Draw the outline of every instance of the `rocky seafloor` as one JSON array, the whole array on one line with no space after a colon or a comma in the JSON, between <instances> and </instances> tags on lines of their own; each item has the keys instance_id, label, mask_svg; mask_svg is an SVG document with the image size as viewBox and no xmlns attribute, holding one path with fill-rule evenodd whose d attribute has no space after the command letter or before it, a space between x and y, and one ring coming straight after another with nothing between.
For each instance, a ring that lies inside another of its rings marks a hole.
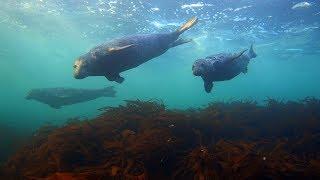
<instances>
[{"instance_id":1,"label":"rocky seafloor","mask_svg":"<svg viewBox=\"0 0 320 180\"><path fill-rule=\"evenodd\" d=\"M156 101L127 101L123 106L102 108L100 116L89 120L71 120L62 126L44 126L34 133L31 139L2 165L0 172L0 177L4 179L102 179L136 180L193 179L200 180L219 179L320 179L320 100L312 98L297 102L281 102L269 99L264 106L253 102L245 102L241 101L226 103L213 103L201 109L175 110L167 109L164 104Z\"/></svg>"}]
</instances>

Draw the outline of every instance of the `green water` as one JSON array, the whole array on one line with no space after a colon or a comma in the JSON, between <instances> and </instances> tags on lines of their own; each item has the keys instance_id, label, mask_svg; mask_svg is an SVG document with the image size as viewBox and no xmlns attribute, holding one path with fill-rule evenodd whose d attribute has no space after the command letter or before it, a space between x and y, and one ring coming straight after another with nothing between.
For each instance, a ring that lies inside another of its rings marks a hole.
<instances>
[{"instance_id":1,"label":"green water","mask_svg":"<svg viewBox=\"0 0 320 180\"><path fill-rule=\"evenodd\" d=\"M81 80L74 79L72 75L73 62L77 57L96 45L110 39L126 35L150 32L168 32L178 27L171 27L159 29L150 28L146 20L160 19L148 15L134 14L135 22L124 18L119 14L110 14L103 16L74 9L63 11L59 14L49 13L48 9L58 6L54 1L46 1L44 8L39 1L30 1L29 6L15 1L4 1L0 9L1 14L0 25L0 78L1 84L0 119L1 123L20 129L35 129L46 123L59 124L72 117L89 118L99 114L97 109L106 106L116 106L128 99L154 99L161 100L170 108L178 108L201 107L212 101L251 100L262 102L268 98L283 100L299 100L307 96L320 97L319 69L320 65L319 53L295 55L289 51L284 55L283 49L290 48L299 48L313 42L314 46L319 47L319 40L314 40L320 30L302 32L297 36L283 35L266 40L261 39L253 43L258 57L250 62L247 74L242 74L229 81L215 83L211 94L205 93L202 80L192 75L191 67L195 60L216 53L224 51L231 52L247 48L252 44L248 41L242 42L225 40L220 42L218 38L229 28L209 28L217 24L210 26L200 13L167 18L163 17L169 22L182 23L192 15L198 15L200 20L198 25L182 36L195 38L194 42L171 49L164 54L134 69L124 72L122 76L126 79L123 85L107 81L105 77L91 77ZM34 88L59 87L92 88L102 88L110 85L114 86L117 92L117 98L100 98L92 101L64 107L60 109L53 109L46 105L38 102L24 99L28 91ZM234 33L233 37L242 36Z\"/></svg>"}]
</instances>

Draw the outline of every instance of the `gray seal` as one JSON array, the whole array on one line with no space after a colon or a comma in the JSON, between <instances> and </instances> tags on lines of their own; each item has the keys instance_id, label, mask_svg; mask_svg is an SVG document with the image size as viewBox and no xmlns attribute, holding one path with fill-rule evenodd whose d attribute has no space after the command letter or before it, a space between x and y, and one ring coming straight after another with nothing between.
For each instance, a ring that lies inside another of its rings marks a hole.
<instances>
[{"instance_id":1,"label":"gray seal","mask_svg":"<svg viewBox=\"0 0 320 180\"><path fill-rule=\"evenodd\" d=\"M96 99L100 97L115 97L116 92L112 86L100 89L86 89L64 88L48 88L32 89L28 94L26 97L27 100L35 100L42 103L46 104L53 108L58 109L62 106L75 104L77 103L84 102Z\"/></svg>"},{"instance_id":2,"label":"gray seal","mask_svg":"<svg viewBox=\"0 0 320 180\"><path fill-rule=\"evenodd\" d=\"M125 79L119 75L122 72L134 68L156 57L161 55L171 48L192 41L179 38L180 35L197 23L197 18L193 17L187 22L174 32L159 34L138 35L116 39L95 47L85 54L79 57L75 62L73 67L74 69L74 78L81 79L91 76L105 76L110 81L114 81L121 84Z\"/></svg>"},{"instance_id":3,"label":"gray seal","mask_svg":"<svg viewBox=\"0 0 320 180\"><path fill-rule=\"evenodd\" d=\"M209 93L211 92L213 86L213 82L218 81L224 81L229 80L237 76L241 73L247 73L248 69L248 66L250 59L254 58L258 55L254 51L252 45L247 53L244 53L248 50L241 51L240 53L221 53L212 55L207 57L203 59L199 59L194 62L192 69L194 76L201 76L204 82L204 87L206 92Z\"/></svg>"}]
</instances>

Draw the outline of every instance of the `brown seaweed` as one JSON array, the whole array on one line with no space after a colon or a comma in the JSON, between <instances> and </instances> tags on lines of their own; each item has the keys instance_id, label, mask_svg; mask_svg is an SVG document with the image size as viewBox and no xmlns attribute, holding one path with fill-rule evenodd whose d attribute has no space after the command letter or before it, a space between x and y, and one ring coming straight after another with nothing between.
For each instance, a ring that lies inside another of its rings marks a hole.
<instances>
[{"instance_id":1,"label":"brown seaweed","mask_svg":"<svg viewBox=\"0 0 320 180\"><path fill-rule=\"evenodd\" d=\"M7 161L0 172L0 176L11 179L128 179L133 180L156 179L277 179L292 178L320 178L320 101L313 98L308 98L299 102L284 102L268 99L265 106L259 105L255 102L245 101L239 101L227 103L212 103L202 109L174 110L166 109L163 103L156 101L126 101L126 104L115 107L108 107L100 109L102 113L96 118L89 120L72 119L63 126L57 127L48 125L38 130L29 142Z\"/></svg>"}]
</instances>

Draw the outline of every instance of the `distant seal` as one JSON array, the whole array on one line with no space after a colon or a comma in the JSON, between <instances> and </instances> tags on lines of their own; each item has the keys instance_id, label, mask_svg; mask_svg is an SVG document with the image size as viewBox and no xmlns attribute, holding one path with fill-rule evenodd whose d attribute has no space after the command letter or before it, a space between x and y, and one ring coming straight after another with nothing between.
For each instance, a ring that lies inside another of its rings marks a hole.
<instances>
[{"instance_id":1,"label":"distant seal","mask_svg":"<svg viewBox=\"0 0 320 180\"><path fill-rule=\"evenodd\" d=\"M115 97L116 92L113 88L112 86L100 89L86 89L64 88L48 88L32 89L28 94L25 99L31 100L35 100L48 105L53 108L59 109L61 106L70 105L82 102L84 102L96 99L100 97Z\"/></svg>"},{"instance_id":2,"label":"distant seal","mask_svg":"<svg viewBox=\"0 0 320 180\"><path fill-rule=\"evenodd\" d=\"M204 82L204 87L206 92L209 93L211 92L213 86L213 82L218 81L224 81L232 79L238 75L242 72L247 74L247 67L249 63L250 59L254 58L257 56L253 49L251 44L250 50L246 53L247 49L239 53L221 53L210 56L203 59L199 59L194 62L192 69L194 76L201 76Z\"/></svg>"},{"instance_id":3,"label":"distant seal","mask_svg":"<svg viewBox=\"0 0 320 180\"><path fill-rule=\"evenodd\" d=\"M110 81L114 81L121 84L124 80L119 73L136 67L156 57L161 55L171 48L191 41L189 40L179 39L179 35L180 35L197 23L197 18L193 17L186 23L177 30L173 32L161 34L135 35L137 36L125 37L111 41L93 48L87 53L79 57L74 64L74 78L78 79L82 79L89 76L105 76Z\"/></svg>"}]
</instances>

